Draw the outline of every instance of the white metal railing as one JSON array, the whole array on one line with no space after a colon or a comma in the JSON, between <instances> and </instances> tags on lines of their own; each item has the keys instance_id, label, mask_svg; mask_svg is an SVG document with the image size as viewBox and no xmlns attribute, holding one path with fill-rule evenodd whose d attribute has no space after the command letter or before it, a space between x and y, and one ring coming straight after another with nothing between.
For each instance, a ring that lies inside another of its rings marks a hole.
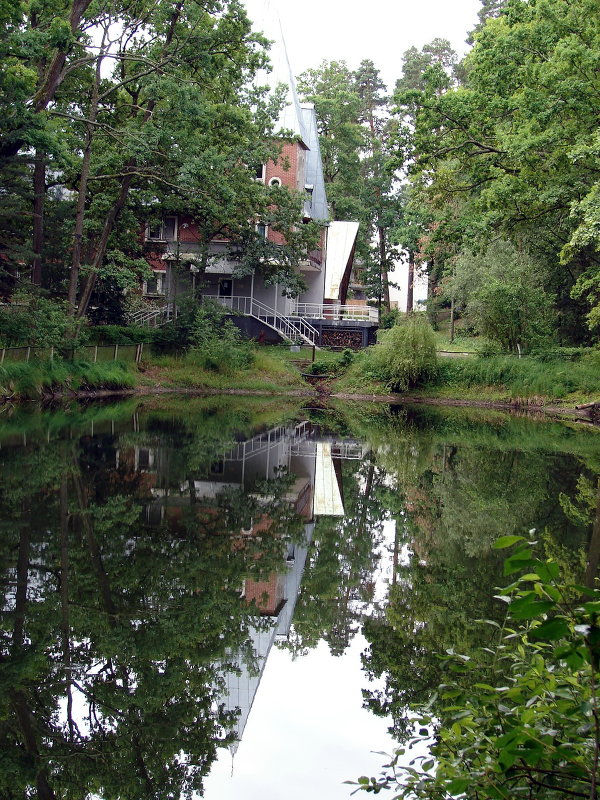
<instances>
[{"instance_id":1,"label":"white metal railing","mask_svg":"<svg viewBox=\"0 0 600 800\"><path fill-rule=\"evenodd\" d=\"M334 440L329 442L331 446L331 454L333 458L337 458L345 460L364 460L367 449L364 443L355 441ZM319 441L311 440L292 442L288 445L287 451L290 455L297 456L312 456L316 455L318 443L325 441L321 439Z\"/></svg>"},{"instance_id":2,"label":"white metal railing","mask_svg":"<svg viewBox=\"0 0 600 800\"><path fill-rule=\"evenodd\" d=\"M177 314L176 305L169 303L161 307L142 309L128 315L128 323L134 325L140 325L152 327L157 327L166 323L176 318Z\"/></svg>"},{"instance_id":3,"label":"white metal railing","mask_svg":"<svg viewBox=\"0 0 600 800\"><path fill-rule=\"evenodd\" d=\"M316 319L351 320L356 321L367 321L377 324L379 321L379 314L378 310L369 306L364 306L333 304L296 303L291 316L306 317Z\"/></svg>"},{"instance_id":4,"label":"white metal railing","mask_svg":"<svg viewBox=\"0 0 600 800\"><path fill-rule=\"evenodd\" d=\"M202 299L215 301L233 311L256 318L282 335L282 337L292 342L302 340L312 345L316 345L319 337L317 329L300 317L293 319L280 313L252 297L244 296L232 296L204 295Z\"/></svg>"}]
</instances>

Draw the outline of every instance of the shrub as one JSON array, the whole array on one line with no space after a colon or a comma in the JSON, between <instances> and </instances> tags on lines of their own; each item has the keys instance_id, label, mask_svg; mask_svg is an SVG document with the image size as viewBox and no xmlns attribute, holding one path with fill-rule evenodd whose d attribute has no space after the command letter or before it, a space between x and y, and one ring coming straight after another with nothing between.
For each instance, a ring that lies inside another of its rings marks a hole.
<instances>
[{"instance_id":1,"label":"shrub","mask_svg":"<svg viewBox=\"0 0 600 800\"><path fill-rule=\"evenodd\" d=\"M239 330L231 321L225 319L226 313L219 305L211 303L206 303L196 309L190 331L190 338L192 350L196 353L200 364L204 369L222 372L226 372L238 369L247 369L252 365L254 358L252 345L248 341L243 340Z\"/></svg>"},{"instance_id":2,"label":"shrub","mask_svg":"<svg viewBox=\"0 0 600 800\"><path fill-rule=\"evenodd\" d=\"M128 345L153 342L158 330L143 326L100 325L90 328L90 342L101 344L109 344Z\"/></svg>"},{"instance_id":3,"label":"shrub","mask_svg":"<svg viewBox=\"0 0 600 800\"><path fill-rule=\"evenodd\" d=\"M393 310L382 312L380 315L380 320L379 325L380 329L389 329L398 323L401 318L401 312L397 309L391 309Z\"/></svg>"},{"instance_id":4,"label":"shrub","mask_svg":"<svg viewBox=\"0 0 600 800\"><path fill-rule=\"evenodd\" d=\"M437 373L436 343L433 329L423 314L415 314L407 317L399 324L387 331L380 332L378 344L366 352L366 370L370 377L383 381L390 391L403 391L434 378Z\"/></svg>"},{"instance_id":5,"label":"shrub","mask_svg":"<svg viewBox=\"0 0 600 800\"><path fill-rule=\"evenodd\" d=\"M73 346L83 343L87 338L87 328L80 328L75 319L67 314L65 304L27 293L13 296L13 304L0 310L0 340L4 346L30 345L40 347L64 347L66 342L73 342Z\"/></svg>"},{"instance_id":6,"label":"shrub","mask_svg":"<svg viewBox=\"0 0 600 800\"><path fill-rule=\"evenodd\" d=\"M551 323L553 315L551 297L543 289L522 283L497 280L489 281L471 296L469 308L470 315L480 333L491 340L499 343L502 348L509 351L515 351L519 348L529 348L550 338L551 330Z\"/></svg>"}]
</instances>

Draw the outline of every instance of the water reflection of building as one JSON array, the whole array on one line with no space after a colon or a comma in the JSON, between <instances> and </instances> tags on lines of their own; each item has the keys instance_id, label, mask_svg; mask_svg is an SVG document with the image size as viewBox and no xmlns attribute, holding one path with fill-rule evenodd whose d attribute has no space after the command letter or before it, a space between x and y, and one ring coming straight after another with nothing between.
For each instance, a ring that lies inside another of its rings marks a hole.
<instances>
[{"instance_id":1,"label":"water reflection of building","mask_svg":"<svg viewBox=\"0 0 600 800\"><path fill-rule=\"evenodd\" d=\"M169 479L172 455L162 446L133 446L117 453L117 463L126 463L138 473L143 473L143 482L152 499L145 508L146 520L150 525L168 524L176 527L183 514L195 503L207 508L223 492L236 489L251 493L260 482L286 473L290 478L285 497L304 520L304 536L301 543L288 542L284 567L261 581L245 580L242 592L247 602L255 605L262 618L250 631L251 659L241 653L231 653L228 660L236 666L225 673L220 705L236 716L233 732L236 743L232 747L234 752L241 738L273 644L288 637L301 584L303 572L315 525L315 517L323 515L340 516L344 515L341 461L346 459L361 460L365 454L364 444L359 441L326 436L308 421L268 429L247 440L238 442L214 461L203 474L197 474L175 487ZM247 535L258 535L269 523L268 519L252 520L250 528L242 532Z\"/></svg>"}]
</instances>

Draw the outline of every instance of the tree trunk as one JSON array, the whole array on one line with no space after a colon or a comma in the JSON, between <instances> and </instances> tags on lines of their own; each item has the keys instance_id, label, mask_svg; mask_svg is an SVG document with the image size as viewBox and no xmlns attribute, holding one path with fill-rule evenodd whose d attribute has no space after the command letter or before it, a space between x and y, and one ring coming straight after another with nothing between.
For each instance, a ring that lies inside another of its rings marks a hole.
<instances>
[{"instance_id":1,"label":"tree trunk","mask_svg":"<svg viewBox=\"0 0 600 800\"><path fill-rule=\"evenodd\" d=\"M408 314L412 313L414 304L414 269L415 265L414 252L409 249L408 256L408 280L407 289L406 312Z\"/></svg>"},{"instance_id":2,"label":"tree trunk","mask_svg":"<svg viewBox=\"0 0 600 800\"><path fill-rule=\"evenodd\" d=\"M81 319L85 316L97 278L99 270L104 260L109 239L113 231L116 222L126 203L133 180L133 172L137 163L136 158L130 158L124 166L121 187L118 197L106 216L101 235L92 260L85 287L82 293L77 313L77 318ZM166 35L163 51L171 44L175 33L175 27L180 16L185 0L180 0L173 8L169 30ZM142 125L148 122L152 116L157 100L151 100L147 106L142 119Z\"/></svg>"},{"instance_id":3,"label":"tree trunk","mask_svg":"<svg viewBox=\"0 0 600 800\"><path fill-rule=\"evenodd\" d=\"M33 255L31 275L31 282L35 285L40 286L42 279L42 257L44 238L44 210L46 186L45 183L46 175L45 154L41 150L36 150L34 163L33 186L34 192L33 215Z\"/></svg>"},{"instance_id":4,"label":"tree trunk","mask_svg":"<svg viewBox=\"0 0 600 800\"><path fill-rule=\"evenodd\" d=\"M382 284L382 304L388 313L391 309L389 287L389 279L387 266L386 249L386 229L380 224L378 224L379 252L380 268L380 272Z\"/></svg>"},{"instance_id":5,"label":"tree trunk","mask_svg":"<svg viewBox=\"0 0 600 800\"><path fill-rule=\"evenodd\" d=\"M100 54L96 66L95 82L93 87L86 133L86 141L83 156L81 172L79 183L72 260L68 293L68 300L69 314L74 317L76 310L77 292L82 250L86 200L91 158L91 154L95 122L97 117L99 87L101 79L101 67L103 60L106 31L101 44Z\"/></svg>"}]
</instances>

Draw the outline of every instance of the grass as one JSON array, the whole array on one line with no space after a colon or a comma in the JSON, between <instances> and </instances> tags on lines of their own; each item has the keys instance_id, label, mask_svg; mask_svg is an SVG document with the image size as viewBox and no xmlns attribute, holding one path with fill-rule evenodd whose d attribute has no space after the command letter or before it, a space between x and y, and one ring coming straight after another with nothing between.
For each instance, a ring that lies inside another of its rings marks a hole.
<instances>
[{"instance_id":1,"label":"grass","mask_svg":"<svg viewBox=\"0 0 600 800\"><path fill-rule=\"evenodd\" d=\"M482 387L515 398L536 398L542 401L556 400L576 402L595 397L600 397L600 352L592 350L577 362L566 362L562 360L541 361L533 357L517 358L513 356L501 356L482 358L448 359L440 362L438 383L445 391L462 390L475 390L480 394Z\"/></svg>"},{"instance_id":2,"label":"grass","mask_svg":"<svg viewBox=\"0 0 600 800\"><path fill-rule=\"evenodd\" d=\"M127 364L118 361L93 364L85 361L70 362L57 359L49 362L38 361L10 363L0 366L0 395L20 400L40 399L45 393L53 391L77 391L131 388L136 385L136 378L133 371Z\"/></svg>"},{"instance_id":3,"label":"grass","mask_svg":"<svg viewBox=\"0 0 600 800\"><path fill-rule=\"evenodd\" d=\"M299 370L294 368L290 363L276 354L272 354L265 348L256 348L252 365L244 369L231 369L225 364L218 370L208 370L202 367L202 359L192 351L180 356L155 356L144 362L138 384L148 386L175 387L220 390L232 389L271 392L302 389L307 387L302 380Z\"/></svg>"},{"instance_id":4,"label":"grass","mask_svg":"<svg viewBox=\"0 0 600 800\"><path fill-rule=\"evenodd\" d=\"M408 392L412 396L421 396L495 402L520 401L524 403L547 404L551 402L575 404L600 398L600 350L591 350L577 361L571 362L560 359L541 360L534 357L498 356L491 357L439 358L436 378ZM332 387L334 392L379 395L389 394L383 383L369 373L366 355L360 353L347 371L335 381Z\"/></svg>"},{"instance_id":5,"label":"grass","mask_svg":"<svg viewBox=\"0 0 600 800\"><path fill-rule=\"evenodd\" d=\"M468 335L463 328L464 322L460 319L456 320L454 342L450 341L450 321L445 319L439 321L435 330L436 348L439 351L454 352L476 352L478 348L482 343L481 337Z\"/></svg>"}]
</instances>

